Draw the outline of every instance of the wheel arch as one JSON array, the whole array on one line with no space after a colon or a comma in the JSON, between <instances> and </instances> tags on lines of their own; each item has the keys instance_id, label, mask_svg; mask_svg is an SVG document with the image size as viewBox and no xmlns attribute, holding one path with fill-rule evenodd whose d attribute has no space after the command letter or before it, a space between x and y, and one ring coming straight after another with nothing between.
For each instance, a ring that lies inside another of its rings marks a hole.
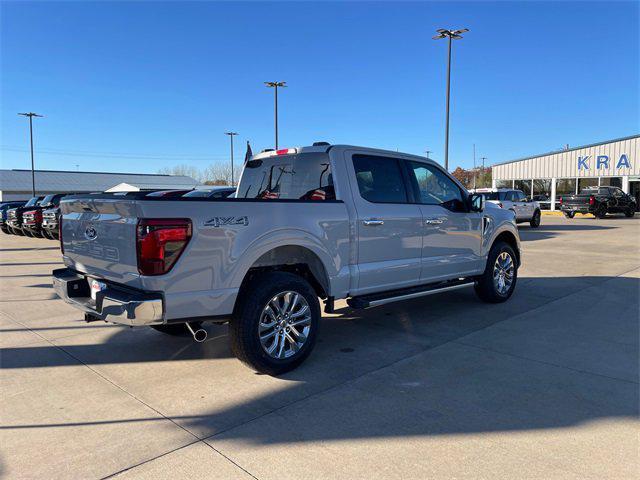
<instances>
[{"instance_id":1,"label":"wheel arch","mask_svg":"<svg viewBox=\"0 0 640 480\"><path fill-rule=\"evenodd\" d=\"M521 255L519 242L514 233L508 230L504 230L498 233L491 244L491 248L499 241L503 241L512 247L515 253L518 267L521 265Z\"/></svg>"},{"instance_id":2,"label":"wheel arch","mask_svg":"<svg viewBox=\"0 0 640 480\"><path fill-rule=\"evenodd\" d=\"M283 271L292 273L302 277L310 284L318 296L326 299L330 293L330 279L324 264L319 255L308 247L296 244L278 246L268 250L255 259L244 275L240 287L238 298L242 298L242 293L256 276L262 273L272 271Z\"/></svg>"}]
</instances>

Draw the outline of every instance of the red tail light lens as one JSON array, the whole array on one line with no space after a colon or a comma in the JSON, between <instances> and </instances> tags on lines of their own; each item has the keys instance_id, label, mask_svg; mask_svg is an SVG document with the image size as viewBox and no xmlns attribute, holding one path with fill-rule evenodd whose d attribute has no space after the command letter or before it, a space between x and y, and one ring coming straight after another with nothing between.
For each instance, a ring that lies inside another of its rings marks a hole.
<instances>
[{"instance_id":1,"label":"red tail light lens","mask_svg":"<svg viewBox=\"0 0 640 480\"><path fill-rule=\"evenodd\" d=\"M589 199L589 205L594 205L595 201L595 200L594 196L590 196Z\"/></svg>"},{"instance_id":2,"label":"red tail light lens","mask_svg":"<svg viewBox=\"0 0 640 480\"><path fill-rule=\"evenodd\" d=\"M559 197L559 203L561 206L563 202L563 198L561 197Z\"/></svg>"},{"instance_id":3,"label":"red tail light lens","mask_svg":"<svg viewBox=\"0 0 640 480\"><path fill-rule=\"evenodd\" d=\"M149 276L166 274L172 268L186 247L192 235L192 225L190 219L140 219L137 226L137 254L138 270L140 274Z\"/></svg>"}]
</instances>

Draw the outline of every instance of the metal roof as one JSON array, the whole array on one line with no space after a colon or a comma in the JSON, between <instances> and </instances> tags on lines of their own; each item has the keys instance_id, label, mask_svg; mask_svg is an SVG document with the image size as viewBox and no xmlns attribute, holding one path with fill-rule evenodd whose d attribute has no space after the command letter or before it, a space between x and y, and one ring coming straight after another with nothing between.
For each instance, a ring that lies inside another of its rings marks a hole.
<instances>
[{"instance_id":1,"label":"metal roof","mask_svg":"<svg viewBox=\"0 0 640 480\"><path fill-rule=\"evenodd\" d=\"M605 141L603 141L591 144L574 147L564 150L557 150L521 158L507 161L499 163L492 164L492 166L503 165L507 164L531 159L540 157L547 156L569 152L582 149L589 148L621 141L628 140L640 137L640 134L636 134L634 135L628 136Z\"/></svg>"},{"instance_id":2,"label":"metal roof","mask_svg":"<svg viewBox=\"0 0 640 480\"><path fill-rule=\"evenodd\" d=\"M126 183L144 189L172 189L193 188L200 183L189 176L178 176L158 174L142 174L99 172L60 171L40 170L35 170L35 177L36 191L41 192L100 192L121 183ZM31 175L31 170L12 170L0 169L0 191L7 192L30 192L32 184Z\"/></svg>"}]
</instances>

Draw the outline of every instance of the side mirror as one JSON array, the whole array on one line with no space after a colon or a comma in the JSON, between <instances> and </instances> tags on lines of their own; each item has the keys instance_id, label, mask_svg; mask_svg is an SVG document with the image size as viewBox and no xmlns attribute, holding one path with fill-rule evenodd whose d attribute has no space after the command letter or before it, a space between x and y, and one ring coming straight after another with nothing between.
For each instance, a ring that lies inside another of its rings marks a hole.
<instances>
[{"instance_id":1,"label":"side mirror","mask_svg":"<svg viewBox=\"0 0 640 480\"><path fill-rule=\"evenodd\" d=\"M484 195L475 193L474 194L470 194L469 199L470 211L475 212L483 212L485 205L485 199Z\"/></svg>"}]
</instances>

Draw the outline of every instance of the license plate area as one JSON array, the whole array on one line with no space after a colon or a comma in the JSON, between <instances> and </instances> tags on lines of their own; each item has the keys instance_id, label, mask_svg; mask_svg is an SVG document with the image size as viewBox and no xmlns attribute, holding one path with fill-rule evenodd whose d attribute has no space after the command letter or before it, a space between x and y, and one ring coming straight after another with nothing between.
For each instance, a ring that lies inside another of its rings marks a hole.
<instances>
[{"instance_id":1,"label":"license plate area","mask_svg":"<svg viewBox=\"0 0 640 480\"><path fill-rule=\"evenodd\" d=\"M100 281L92 278L88 278L87 281L88 281L91 299L95 302L97 297L97 293L102 291L106 289L107 287L106 283Z\"/></svg>"}]
</instances>

